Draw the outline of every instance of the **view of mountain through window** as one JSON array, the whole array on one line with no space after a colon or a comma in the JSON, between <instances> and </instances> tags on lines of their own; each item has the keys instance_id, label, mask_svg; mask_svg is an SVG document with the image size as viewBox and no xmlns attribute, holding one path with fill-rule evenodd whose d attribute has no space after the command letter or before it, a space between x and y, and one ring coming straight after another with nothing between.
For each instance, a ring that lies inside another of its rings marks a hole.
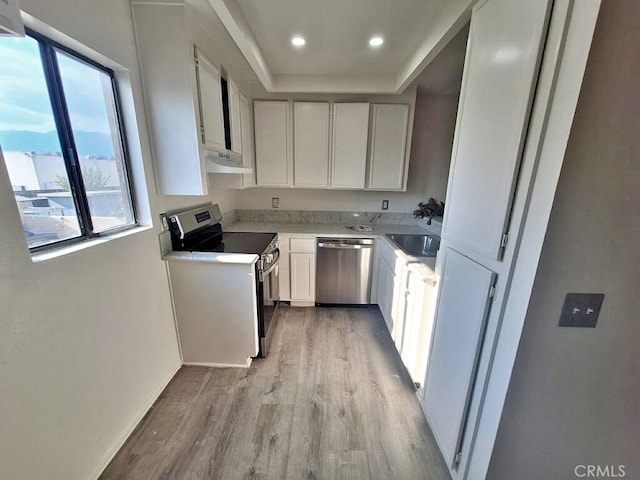
<instances>
[{"instance_id":1,"label":"view of mountain through window","mask_svg":"<svg viewBox=\"0 0 640 480\"><path fill-rule=\"evenodd\" d=\"M0 38L0 61L4 67L0 70L0 144L19 210L28 247L35 247L70 239L84 237L133 224L134 219L126 173L123 149L119 127L113 83L108 73L47 43L27 36L22 38Z\"/></svg>"}]
</instances>

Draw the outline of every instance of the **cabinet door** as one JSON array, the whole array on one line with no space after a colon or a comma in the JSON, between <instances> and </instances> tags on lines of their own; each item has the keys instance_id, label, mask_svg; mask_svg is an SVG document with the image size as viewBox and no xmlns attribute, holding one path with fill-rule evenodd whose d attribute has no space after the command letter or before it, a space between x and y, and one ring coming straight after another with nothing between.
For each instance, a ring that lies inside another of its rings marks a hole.
<instances>
[{"instance_id":1,"label":"cabinet door","mask_svg":"<svg viewBox=\"0 0 640 480\"><path fill-rule=\"evenodd\" d=\"M390 333L393 331L392 307L393 302L394 280L395 276L391 267L380 257L378 272L378 305L384 320Z\"/></svg>"},{"instance_id":2,"label":"cabinet door","mask_svg":"<svg viewBox=\"0 0 640 480\"><path fill-rule=\"evenodd\" d=\"M292 301L315 301L315 254L311 253L292 253L290 255L291 298Z\"/></svg>"},{"instance_id":3,"label":"cabinet door","mask_svg":"<svg viewBox=\"0 0 640 480\"><path fill-rule=\"evenodd\" d=\"M216 67L200 50L195 48L197 60L196 66L201 126L201 141L204 146L222 149L225 149L224 126L220 78L220 72Z\"/></svg>"},{"instance_id":4,"label":"cabinet door","mask_svg":"<svg viewBox=\"0 0 640 480\"><path fill-rule=\"evenodd\" d=\"M294 185L302 187L328 187L329 147L329 103L294 102Z\"/></svg>"},{"instance_id":5,"label":"cabinet door","mask_svg":"<svg viewBox=\"0 0 640 480\"><path fill-rule=\"evenodd\" d=\"M279 263L280 267L279 272L279 285L280 299L286 301L291 301L290 286L291 286L290 277L290 261L289 236L284 234L278 234L278 239L280 254L280 258Z\"/></svg>"},{"instance_id":6,"label":"cabinet door","mask_svg":"<svg viewBox=\"0 0 640 480\"><path fill-rule=\"evenodd\" d=\"M241 123L240 100L240 95L238 89L229 76L227 80L228 91L229 115L231 138L231 150L240 154L242 153L242 132Z\"/></svg>"},{"instance_id":7,"label":"cabinet door","mask_svg":"<svg viewBox=\"0 0 640 480\"><path fill-rule=\"evenodd\" d=\"M469 398L475 377L478 359L490 302L489 292L495 276L492 271L451 249L446 249L446 253L432 349L426 380L424 401L426 413L439 446L448 465L452 466L460 445L460 441L467 415Z\"/></svg>"},{"instance_id":8,"label":"cabinet door","mask_svg":"<svg viewBox=\"0 0 640 480\"><path fill-rule=\"evenodd\" d=\"M289 144L290 140L289 129L289 103L285 101L254 101L254 108L255 147L257 184L261 186L291 186L291 178L289 160Z\"/></svg>"},{"instance_id":9,"label":"cabinet door","mask_svg":"<svg viewBox=\"0 0 640 480\"><path fill-rule=\"evenodd\" d=\"M409 270L409 279L406 299L405 324L401 357L414 383L420 383L424 387L424 382L434 326L435 305L436 301L436 281L434 276L420 271L420 267L411 266Z\"/></svg>"},{"instance_id":10,"label":"cabinet door","mask_svg":"<svg viewBox=\"0 0 640 480\"><path fill-rule=\"evenodd\" d=\"M333 138L331 180L331 187L338 188L365 189L369 118L370 107L368 103L351 104L347 103L335 103L334 107L333 124Z\"/></svg>"},{"instance_id":11,"label":"cabinet door","mask_svg":"<svg viewBox=\"0 0 640 480\"><path fill-rule=\"evenodd\" d=\"M409 106L402 104L374 104L371 131L372 136L370 153L369 178L369 188L384 190L403 190L405 169L407 129L408 122Z\"/></svg>"},{"instance_id":12,"label":"cabinet door","mask_svg":"<svg viewBox=\"0 0 640 480\"><path fill-rule=\"evenodd\" d=\"M242 154L242 162L243 166L252 168L254 172L247 174L242 174L242 187L245 188L255 186L256 182L255 163L253 140L253 127L251 111L249 102L241 93L239 97L240 115Z\"/></svg>"},{"instance_id":13,"label":"cabinet door","mask_svg":"<svg viewBox=\"0 0 640 480\"><path fill-rule=\"evenodd\" d=\"M549 1L515 2L508 0L490 0L474 11L470 29L468 49L455 137L443 234L448 239L493 259L499 258L501 251L501 239L506 230L522 152L546 29Z\"/></svg>"}]
</instances>

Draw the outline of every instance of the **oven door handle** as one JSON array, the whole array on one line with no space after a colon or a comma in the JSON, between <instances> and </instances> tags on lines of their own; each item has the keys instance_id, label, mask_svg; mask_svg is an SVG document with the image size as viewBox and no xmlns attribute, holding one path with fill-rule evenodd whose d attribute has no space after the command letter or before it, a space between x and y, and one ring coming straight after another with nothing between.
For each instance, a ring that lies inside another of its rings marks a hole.
<instances>
[{"instance_id":1,"label":"oven door handle","mask_svg":"<svg viewBox=\"0 0 640 480\"><path fill-rule=\"evenodd\" d=\"M274 257L274 261L270 264L267 270L264 270L260 272L261 278L270 274L277 266L279 262L279 258L280 254L279 250L275 250L273 253Z\"/></svg>"}]
</instances>

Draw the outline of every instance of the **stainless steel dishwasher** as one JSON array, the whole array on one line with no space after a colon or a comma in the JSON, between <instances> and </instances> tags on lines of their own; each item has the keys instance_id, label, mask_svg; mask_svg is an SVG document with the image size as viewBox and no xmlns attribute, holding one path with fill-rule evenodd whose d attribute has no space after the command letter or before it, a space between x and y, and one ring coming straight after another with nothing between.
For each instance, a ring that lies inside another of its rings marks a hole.
<instances>
[{"instance_id":1,"label":"stainless steel dishwasher","mask_svg":"<svg viewBox=\"0 0 640 480\"><path fill-rule=\"evenodd\" d=\"M370 303L370 293L372 254L374 240L370 238L317 238L316 290L316 304L346 304L365 305Z\"/></svg>"}]
</instances>

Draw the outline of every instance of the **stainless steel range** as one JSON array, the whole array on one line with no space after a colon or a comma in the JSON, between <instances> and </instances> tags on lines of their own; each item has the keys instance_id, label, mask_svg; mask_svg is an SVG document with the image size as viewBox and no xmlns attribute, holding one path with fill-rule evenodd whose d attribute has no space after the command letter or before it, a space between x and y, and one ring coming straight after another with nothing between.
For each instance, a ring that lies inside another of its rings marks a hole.
<instances>
[{"instance_id":1,"label":"stainless steel range","mask_svg":"<svg viewBox=\"0 0 640 480\"><path fill-rule=\"evenodd\" d=\"M178 213L167 217L169 229L171 233L172 247L174 251L196 252L209 252L223 254L253 254L259 257L255 264L256 274L257 315L258 323L259 349L258 356L265 357L267 353L274 328L279 300L279 251L276 233L234 232L224 232L220 223L222 216L218 205L211 204ZM243 301L243 298L230 298L229 301Z\"/></svg>"}]
</instances>

